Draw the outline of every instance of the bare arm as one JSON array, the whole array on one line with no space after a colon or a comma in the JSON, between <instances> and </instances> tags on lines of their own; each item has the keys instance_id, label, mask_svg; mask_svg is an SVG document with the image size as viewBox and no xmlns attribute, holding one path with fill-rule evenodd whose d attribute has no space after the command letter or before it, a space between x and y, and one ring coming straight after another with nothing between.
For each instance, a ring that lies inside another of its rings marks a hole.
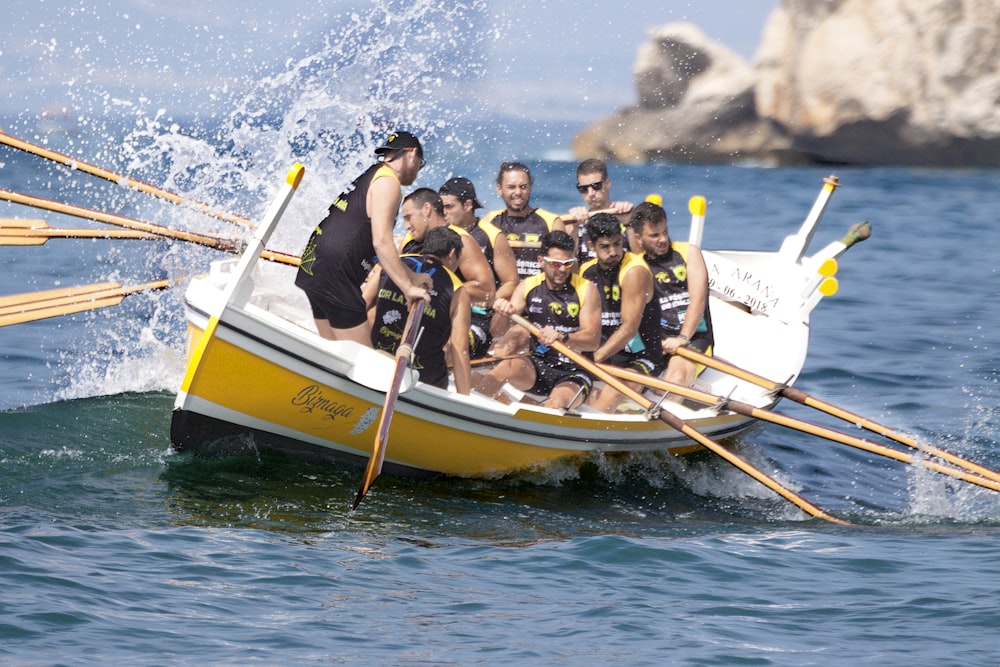
<instances>
[{"instance_id":1,"label":"bare arm","mask_svg":"<svg viewBox=\"0 0 1000 667\"><path fill-rule=\"evenodd\" d=\"M393 229L401 198L401 192L397 180L387 177L381 177L372 182L368 192L366 206L371 219L373 246L382 269L410 301L420 300L429 301L429 295L426 288L430 286L430 276L419 276L406 268L399 257L393 236Z\"/></svg>"},{"instance_id":2,"label":"bare arm","mask_svg":"<svg viewBox=\"0 0 1000 667\"><path fill-rule=\"evenodd\" d=\"M519 280L514 253L505 235L501 233L496 235L493 246L494 270L501 284L496 290L496 298L510 299L518 285Z\"/></svg>"},{"instance_id":3,"label":"bare arm","mask_svg":"<svg viewBox=\"0 0 1000 667\"><path fill-rule=\"evenodd\" d=\"M594 359L598 362L603 362L624 348L636 335L640 326L644 309L649 300L654 297L654 285L652 275L649 270L641 266L635 266L623 277L621 287L621 324L615 331L595 352Z\"/></svg>"},{"instance_id":4,"label":"bare arm","mask_svg":"<svg viewBox=\"0 0 1000 667\"><path fill-rule=\"evenodd\" d=\"M690 245L686 259L687 269L687 281L690 300L681 330L680 335L668 338L663 341L663 348L665 353L672 354L676 348L685 344L694 336L707 307L708 293L708 275L707 266L699 247Z\"/></svg>"},{"instance_id":5,"label":"bare arm","mask_svg":"<svg viewBox=\"0 0 1000 667\"><path fill-rule=\"evenodd\" d=\"M481 249L471 235L462 235L463 246L459 262L459 269L464 279L464 286L468 293L468 299L478 305L482 304L488 307L495 298L495 289L492 270Z\"/></svg>"},{"instance_id":6,"label":"bare arm","mask_svg":"<svg viewBox=\"0 0 1000 667\"><path fill-rule=\"evenodd\" d=\"M365 303L366 310L373 308L376 304L381 276L381 265L377 265L369 275L366 281L362 287L362 296Z\"/></svg>"},{"instance_id":7,"label":"bare arm","mask_svg":"<svg viewBox=\"0 0 1000 667\"><path fill-rule=\"evenodd\" d=\"M582 351L592 351L597 349L600 343L601 331L601 302L596 286L592 283L588 283L585 293L583 305L579 316L580 326L579 330L570 334L567 343L576 349Z\"/></svg>"},{"instance_id":8,"label":"bare arm","mask_svg":"<svg viewBox=\"0 0 1000 667\"><path fill-rule=\"evenodd\" d=\"M453 295L450 311L452 323L451 335L448 344L453 368L455 387L458 393L468 395L471 387L471 368L469 356L469 335L471 306L469 296L465 288L461 286Z\"/></svg>"}]
</instances>

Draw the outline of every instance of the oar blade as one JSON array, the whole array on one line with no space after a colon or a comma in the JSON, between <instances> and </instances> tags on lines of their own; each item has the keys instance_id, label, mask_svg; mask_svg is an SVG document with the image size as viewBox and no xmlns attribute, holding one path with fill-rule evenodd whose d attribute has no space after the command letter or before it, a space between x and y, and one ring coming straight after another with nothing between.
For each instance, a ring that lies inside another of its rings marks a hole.
<instances>
[{"instance_id":1,"label":"oar blade","mask_svg":"<svg viewBox=\"0 0 1000 667\"><path fill-rule=\"evenodd\" d=\"M13 246L31 246L44 244L49 238L39 234L39 230L47 229L49 225L43 220L39 220L12 218L2 218L0 222L0 245Z\"/></svg>"},{"instance_id":2,"label":"oar blade","mask_svg":"<svg viewBox=\"0 0 1000 667\"><path fill-rule=\"evenodd\" d=\"M389 429L402 382L410 361L422 318L424 303L420 301L411 305L401 341L396 353L396 363L391 384L386 396L376 434L376 438L356 497L351 508L356 509L368 492L382 469L388 442Z\"/></svg>"},{"instance_id":3,"label":"oar blade","mask_svg":"<svg viewBox=\"0 0 1000 667\"><path fill-rule=\"evenodd\" d=\"M0 297L0 327L45 319L118 305L124 297L136 293L164 289L171 286L171 281L164 279L131 286L123 286L118 283L104 283L38 292Z\"/></svg>"}]
</instances>

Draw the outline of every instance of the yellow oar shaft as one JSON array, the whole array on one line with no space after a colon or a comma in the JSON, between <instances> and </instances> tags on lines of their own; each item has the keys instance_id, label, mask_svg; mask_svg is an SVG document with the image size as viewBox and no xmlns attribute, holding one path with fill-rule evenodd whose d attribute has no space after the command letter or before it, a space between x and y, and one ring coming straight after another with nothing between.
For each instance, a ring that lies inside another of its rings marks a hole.
<instances>
[{"instance_id":1,"label":"yellow oar shaft","mask_svg":"<svg viewBox=\"0 0 1000 667\"><path fill-rule=\"evenodd\" d=\"M0 327L97 309L118 304L126 296L140 292L150 291L168 288L172 284L170 280L164 279L130 286L124 286L118 283L110 282L23 294L0 297Z\"/></svg>"},{"instance_id":2,"label":"yellow oar shaft","mask_svg":"<svg viewBox=\"0 0 1000 667\"><path fill-rule=\"evenodd\" d=\"M730 400L719 396L612 366L604 365L607 371L619 378L697 401L707 405L720 405L733 412L772 423L909 464L920 466L938 473L948 475L969 483L1000 492L1000 482L985 477L953 465L943 465L934 461L919 458L901 451L819 425L814 424L742 402Z\"/></svg>"},{"instance_id":3,"label":"yellow oar shaft","mask_svg":"<svg viewBox=\"0 0 1000 667\"><path fill-rule=\"evenodd\" d=\"M110 171L86 162L31 143L12 136L0 130L0 142L9 146L64 165L109 181L135 189L173 203L187 206L206 214L231 223L253 226L247 218L234 214L218 211L204 203L188 199L172 192L145 182Z\"/></svg>"},{"instance_id":4,"label":"yellow oar shaft","mask_svg":"<svg viewBox=\"0 0 1000 667\"><path fill-rule=\"evenodd\" d=\"M0 189L0 199L33 207L144 232L157 236L190 242L232 253L240 253L243 245L237 240L210 235L174 230L164 226L59 202L7 190ZM300 257L279 251L263 250L261 257L270 261L296 266L300 264Z\"/></svg>"},{"instance_id":5,"label":"yellow oar shaft","mask_svg":"<svg viewBox=\"0 0 1000 667\"><path fill-rule=\"evenodd\" d=\"M723 372L772 392L776 392L791 400L826 413L924 453L941 459L953 465L995 482L1000 482L1000 472L991 469L934 446L917 442L914 438L898 432L888 427L816 398L799 389L785 386L724 361L685 347L679 347L675 353L692 361Z\"/></svg>"},{"instance_id":6,"label":"yellow oar shaft","mask_svg":"<svg viewBox=\"0 0 1000 667\"><path fill-rule=\"evenodd\" d=\"M751 464L698 431L675 415L664 409L660 411L659 418L667 424L708 449L729 463L812 516L835 523L848 524L848 522L828 513L792 491ZM653 402L634 389L615 377L600 366L558 341L554 341L551 346L582 369L602 380L610 387L646 409L652 408ZM513 315L512 320L536 336L540 331L524 318L518 315Z\"/></svg>"},{"instance_id":7,"label":"yellow oar shaft","mask_svg":"<svg viewBox=\"0 0 1000 667\"><path fill-rule=\"evenodd\" d=\"M68 238L83 239L87 238L104 239L133 239L154 240L163 238L162 236L131 229L120 229L114 230L54 228L50 227L43 221L15 221L6 219L0 221L0 245L42 245L52 238ZM27 225L22 223L32 223Z\"/></svg>"},{"instance_id":8,"label":"yellow oar shaft","mask_svg":"<svg viewBox=\"0 0 1000 667\"><path fill-rule=\"evenodd\" d=\"M164 237L187 241L230 252L238 252L239 244L232 239L171 229L167 227L122 216L116 215L6 190L0 190L0 199L55 212L141 231Z\"/></svg>"}]
</instances>

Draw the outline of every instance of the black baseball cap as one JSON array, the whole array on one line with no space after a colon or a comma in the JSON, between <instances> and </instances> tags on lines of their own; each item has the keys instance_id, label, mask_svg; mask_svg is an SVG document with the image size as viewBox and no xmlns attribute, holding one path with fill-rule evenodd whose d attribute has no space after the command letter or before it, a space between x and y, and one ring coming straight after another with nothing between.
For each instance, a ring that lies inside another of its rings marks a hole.
<instances>
[{"instance_id":1,"label":"black baseball cap","mask_svg":"<svg viewBox=\"0 0 1000 667\"><path fill-rule=\"evenodd\" d=\"M384 144L375 149L375 153L379 155L387 152L392 151L410 148L415 148L419 156L423 157L423 150L420 142L415 135L408 132L396 132L389 135Z\"/></svg>"},{"instance_id":2,"label":"black baseball cap","mask_svg":"<svg viewBox=\"0 0 1000 667\"><path fill-rule=\"evenodd\" d=\"M445 182L439 189L439 194L456 196L463 201L471 200L473 203L473 208L483 208L483 205L478 201L474 186L469 179L462 177L453 177Z\"/></svg>"}]
</instances>

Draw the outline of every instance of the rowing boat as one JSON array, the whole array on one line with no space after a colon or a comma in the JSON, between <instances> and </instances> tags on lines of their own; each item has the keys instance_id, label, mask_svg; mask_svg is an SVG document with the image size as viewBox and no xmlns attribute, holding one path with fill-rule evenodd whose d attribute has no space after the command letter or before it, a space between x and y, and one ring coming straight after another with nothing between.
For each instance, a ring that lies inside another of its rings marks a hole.
<instances>
[{"instance_id":1,"label":"rowing boat","mask_svg":"<svg viewBox=\"0 0 1000 667\"><path fill-rule=\"evenodd\" d=\"M260 263L261 252L301 177L301 168L276 200L240 258L213 262L209 273L192 278L184 296L187 319L187 368L172 414L171 439L175 449L216 455L268 450L311 460L348 462L362 467L373 452L374 433L396 365L392 356L352 342L323 340L317 333L304 295L277 288L292 285L295 267ZM726 410L724 401L710 405L667 400L647 409L606 414L585 407L559 411L535 405L512 390L509 404L475 394L464 396L421 383L415 370L404 376L390 428L384 470L389 474L417 477L441 475L492 478L564 462L579 463L597 456L648 452L686 454L702 446L654 416L665 409L713 440L736 434L752 425L753 418ZM858 237L849 235L808 256L804 254L838 180L829 176L803 225L774 251L704 251L710 278L710 300L718 354L733 364L763 376L794 382L803 367L808 350L810 313L824 297L836 292L836 260ZM709 368L697 378L696 389L768 409L779 400L777 392ZM691 198L691 242L700 245L704 213L704 198Z\"/></svg>"}]
</instances>

